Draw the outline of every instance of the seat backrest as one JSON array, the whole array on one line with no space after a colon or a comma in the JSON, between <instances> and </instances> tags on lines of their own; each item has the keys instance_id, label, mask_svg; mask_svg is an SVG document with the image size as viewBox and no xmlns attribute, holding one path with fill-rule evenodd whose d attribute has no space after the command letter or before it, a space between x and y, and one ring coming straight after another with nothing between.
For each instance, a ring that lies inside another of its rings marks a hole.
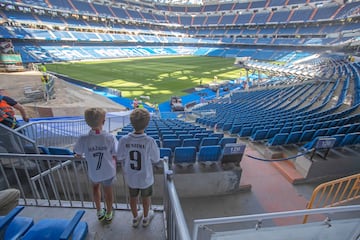
<instances>
[{"instance_id":1,"label":"seat backrest","mask_svg":"<svg viewBox=\"0 0 360 240\"><path fill-rule=\"evenodd\" d=\"M181 140L179 139L164 139L162 143L162 147L165 148L170 148L173 153L176 147L180 147L181 145Z\"/></svg>"},{"instance_id":2,"label":"seat backrest","mask_svg":"<svg viewBox=\"0 0 360 240\"><path fill-rule=\"evenodd\" d=\"M200 146L206 146L217 145L219 140L217 137L204 137L201 141Z\"/></svg>"},{"instance_id":3,"label":"seat backrest","mask_svg":"<svg viewBox=\"0 0 360 240\"><path fill-rule=\"evenodd\" d=\"M162 134L162 139L176 139L179 137L175 134L164 134L163 136Z\"/></svg>"},{"instance_id":4,"label":"seat backrest","mask_svg":"<svg viewBox=\"0 0 360 240\"><path fill-rule=\"evenodd\" d=\"M222 151L222 149L220 145L216 145L212 146L201 146L199 150L198 159L198 161L199 163L204 162L218 162L220 159Z\"/></svg>"},{"instance_id":5,"label":"seat backrest","mask_svg":"<svg viewBox=\"0 0 360 240\"><path fill-rule=\"evenodd\" d=\"M38 145L38 147L40 154L49 154L50 155L51 154L48 148L49 147L47 147L43 145Z\"/></svg>"},{"instance_id":6,"label":"seat backrest","mask_svg":"<svg viewBox=\"0 0 360 240\"><path fill-rule=\"evenodd\" d=\"M311 141L316 130L312 129L311 130L307 130L303 131L303 133L299 141L300 142L307 142Z\"/></svg>"},{"instance_id":7,"label":"seat backrest","mask_svg":"<svg viewBox=\"0 0 360 240\"><path fill-rule=\"evenodd\" d=\"M284 145L288 137L289 133L279 133L275 135L267 144L269 146L275 146Z\"/></svg>"},{"instance_id":8,"label":"seat backrest","mask_svg":"<svg viewBox=\"0 0 360 240\"><path fill-rule=\"evenodd\" d=\"M348 134L347 133L341 142L340 145L341 146L353 145L356 144L358 136L360 136L360 133L349 133Z\"/></svg>"},{"instance_id":9,"label":"seat backrest","mask_svg":"<svg viewBox=\"0 0 360 240\"><path fill-rule=\"evenodd\" d=\"M192 146L196 147L198 149L200 145L200 139L198 138L191 138L187 139L184 139L182 145L183 147Z\"/></svg>"},{"instance_id":10,"label":"seat backrest","mask_svg":"<svg viewBox=\"0 0 360 240\"><path fill-rule=\"evenodd\" d=\"M275 128L276 127L269 129L269 130L265 138L268 139L269 139L273 138L276 134L280 132L281 128Z\"/></svg>"},{"instance_id":11,"label":"seat backrest","mask_svg":"<svg viewBox=\"0 0 360 240\"><path fill-rule=\"evenodd\" d=\"M269 130L267 129L261 129L257 130L250 138L250 141L255 141L264 140Z\"/></svg>"},{"instance_id":12,"label":"seat backrest","mask_svg":"<svg viewBox=\"0 0 360 240\"><path fill-rule=\"evenodd\" d=\"M196 162L196 148L194 147L176 147L174 153L174 164L182 164L180 163L192 164Z\"/></svg>"},{"instance_id":13,"label":"seat backrest","mask_svg":"<svg viewBox=\"0 0 360 240\"><path fill-rule=\"evenodd\" d=\"M181 134L177 137L182 140L186 139L193 138L193 134Z\"/></svg>"},{"instance_id":14,"label":"seat backrest","mask_svg":"<svg viewBox=\"0 0 360 240\"><path fill-rule=\"evenodd\" d=\"M302 134L302 131L299 131L295 132L291 132L288 137L286 141L285 140L285 144L294 144L298 143Z\"/></svg>"},{"instance_id":15,"label":"seat backrest","mask_svg":"<svg viewBox=\"0 0 360 240\"><path fill-rule=\"evenodd\" d=\"M220 139L218 143L221 147L221 148L225 148L223 147L228 143L235 143L237 142L237 138L235 137L224 137Z\"/></svg>"},{"instance_id":16,"label":"seat backrest","mask_svg":"<svg viewBox=\"0 0 360 240\"><path fill-rule=\"evenodd\" d=\"M169 148L160 148L160 158L168 157L169 160L171 160L172 154L172 150Z\"/></svg>"},{"instance_id":17,"label":"seat backrest","mask_svg":"<svg viewBox=\"0 0 360 240\"><path fill-rule=\"evenodd\" d=\"M51 155L74 155L74 152L67 148L63 147L59 147L49 146L48 149Z\"/></svg>"}]
</instances>

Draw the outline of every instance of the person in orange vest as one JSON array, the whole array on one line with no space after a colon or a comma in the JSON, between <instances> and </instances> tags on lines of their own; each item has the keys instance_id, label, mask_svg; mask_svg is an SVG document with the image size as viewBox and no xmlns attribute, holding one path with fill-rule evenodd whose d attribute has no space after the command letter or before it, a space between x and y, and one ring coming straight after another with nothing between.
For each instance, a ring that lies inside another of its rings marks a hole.
<instances>
[{"instance_id":1,"label":"person in orange vest","mask_svg":"<svg viewBox=\"0 0 360 240\"><path fill-rule=\"evenodd\" d=\"M18 110L20 113L24 121L27 122L29 121L29 118L28 118L25 110L22 105L12 98L8 96L5 95L5 93L4 89L0 89L0 123L14 129L20 126L15 116L15 112L14 109Z\"/></svg>"}]
</instances>

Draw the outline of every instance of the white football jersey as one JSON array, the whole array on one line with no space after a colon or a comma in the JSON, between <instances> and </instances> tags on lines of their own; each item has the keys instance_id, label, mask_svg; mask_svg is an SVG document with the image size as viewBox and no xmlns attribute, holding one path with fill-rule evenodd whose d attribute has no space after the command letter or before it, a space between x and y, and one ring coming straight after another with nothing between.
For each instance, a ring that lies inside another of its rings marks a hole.
<instances>
[{"instance_id":1,"label":"white football jersey","mask_svg":"<svg viewBox=\"0 0 360 240\"><path fill-rule=\"evenodd\" d=\"M110 134L105 131L100 131L98 134L95 130L90 130L89 134L80 136L74 147L73 151L77 154L83 155L84 153L87 162L88 168L88 174L91 181L97 183L115 177L116 173L116 163L114 157L116 154L116 138Z\"/></svg>"},{"instance_id":2,"label":"white football jersey","mask_svg":"<svg viewBox=\"0 0 360 240\"><path fill-rule=\"evenodd\" d=\"M160 151L154 139L148 136L145 133L141 134L128 133L130 134L124 136L119 140L117 152L117 159L122 162L123 170L126 182L129 187L142 189L146 188L150 186L154 183L153 168L153 164L160 161Z\"/></svg>"}]
</instances>

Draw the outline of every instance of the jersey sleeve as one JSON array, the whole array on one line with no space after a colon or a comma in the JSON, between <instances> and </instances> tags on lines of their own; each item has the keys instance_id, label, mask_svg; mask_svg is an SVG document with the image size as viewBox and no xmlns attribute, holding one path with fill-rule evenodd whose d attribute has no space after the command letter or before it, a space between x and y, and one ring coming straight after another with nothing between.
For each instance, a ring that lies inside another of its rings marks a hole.
<instances>
[{"instance_id":1,"label":"jersey sleeve","mask_svg":"<svg viewBox=\"0 0 360 240\"><path fill-rule=\"evenodd\" d=\"M124 149L126 149L122 146L124 145L124 141L122 141L121 137L120 140L118 142L116 152L116 157L118 162L122 162L125 161L125 153Z\"/></svg>"},{"instance_id":2,"label":"jersey sleeve","mask_svg":"<svg viewBox=\"0 0 360 240\"><path fill-rule=\"evenodd\" d=\"M160 160L160 151L157 145L155 140L153 139L152 138L151 145L151 155L150 153L151 158L151 162L154 163L158 163Z\"/></svg>"},{"instance_id":3,"label":"jersey sleeve","mask_svg":"<svg viewBox=\"0 0 360 240\"><path fill-rule=\"evenodd\" d=\"M74 146L73 151L74 152L77 154L81 155L85 152L83 150L82 137L80 137L76 142Z\"/></svg>"}]
</instances>

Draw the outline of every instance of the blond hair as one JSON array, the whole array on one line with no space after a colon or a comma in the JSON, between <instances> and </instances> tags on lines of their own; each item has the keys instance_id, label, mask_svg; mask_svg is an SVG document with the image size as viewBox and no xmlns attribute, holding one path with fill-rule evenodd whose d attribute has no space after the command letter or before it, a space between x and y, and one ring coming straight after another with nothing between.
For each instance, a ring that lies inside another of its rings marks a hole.
<instances>
[{"instance_id":1,"label":"blond hair","mask_svg":"<svg viewBox=\"0 0 360 240\"><path fill-rule=\"evenodd\" d=\"M104 110L100 108L88 108L87 110L86 108L84 115L86 123L92 128L97 128L102 126L105 120L106 113L105 110Z\"/></svg>"},{"instance_id":2,"label":"blond hair","mask_svg":"<svg viewBox=\"0 0 360 240\"><path fill-rule=\"evenodd\" d=\"M150 114L146 109L142 108L137 108L132 111L130 115L130 121L135 131L140 131L144 130L147 126L150 120Z\"/></svg>"}]
</instances>

